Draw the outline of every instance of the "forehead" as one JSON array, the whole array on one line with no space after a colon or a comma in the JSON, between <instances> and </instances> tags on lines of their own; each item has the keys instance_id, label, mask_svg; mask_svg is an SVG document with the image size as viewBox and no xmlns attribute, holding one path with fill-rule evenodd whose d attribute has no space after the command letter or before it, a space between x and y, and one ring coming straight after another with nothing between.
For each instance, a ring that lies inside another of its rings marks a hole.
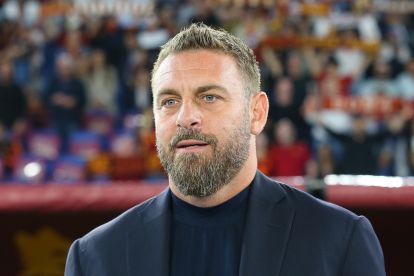
<instances>
[{"instance_id":1,"label":"forehead","mask_svg":"<svg viewBox=\"0 0 414 276\"><path fill-rule=\"evenodd\" d=\"M154 75L153 82L154 92L166 85L171 85L184 80L189 86L190 84L202 81L211 82L231 82L233 85L240 84L241 78L236 62L232 56L212 50L189 50L179 53L170 55L161 63Z\"/></svg>"}]
</instances>

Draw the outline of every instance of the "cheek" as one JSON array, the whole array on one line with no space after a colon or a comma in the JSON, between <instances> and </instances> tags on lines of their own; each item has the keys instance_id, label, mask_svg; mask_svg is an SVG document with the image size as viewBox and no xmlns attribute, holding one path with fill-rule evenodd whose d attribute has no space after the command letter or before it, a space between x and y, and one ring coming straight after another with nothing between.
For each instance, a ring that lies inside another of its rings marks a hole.
<instances>
[{"instance_id":1,"label":"cheek","mask_svg":"<svg viewBox=\"0 0 414 276\"><path fill-rule=\"evenodd\" d=\"M214 130L212 133L217 137L219 144L225 144L232 141L229 141L230 137L235 130L239 127L240 123L239 121L235 120L221 120L220 123L213 124Z\"/></svg>"},{"instance_id":2,"label":"cheek","mask_svg":"<svg viewBox=\"0 0 414 276\"><path fill-rule=\"evenodd\" d=\"M161 120L157 119L155 121L155 125L156 137L158 141L165 145L168 144L175 133L175 125L170 123L166 120L165 119Z\"/></svg>"}]
</instances>

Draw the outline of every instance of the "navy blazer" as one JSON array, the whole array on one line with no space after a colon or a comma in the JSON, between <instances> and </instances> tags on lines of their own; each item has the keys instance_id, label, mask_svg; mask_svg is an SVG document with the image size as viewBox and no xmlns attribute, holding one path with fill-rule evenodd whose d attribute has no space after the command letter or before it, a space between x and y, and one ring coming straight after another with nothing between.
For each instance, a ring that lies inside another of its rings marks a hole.
<instances>
[{"instance_id":1,"label":"navy blazer","mask_svg":"<svg viewBox=\"0 0 414 276\"><path fill-rule=\"evenodd\" d=\"M383 255L379 242L368 220L340 207L317 199L303 192L272 180L258 171L251 187L239 272L241 276L381 276L385 275ZM130 209L113 220L97 228L73 243L69 251L65 272L65 276L89 275L87 276L123 275L168 276L169 272L171 201L170 190L166 188L164 192ZM194 254L203 254L203 252L194 252Z\"/></svg>"}]
</instances>

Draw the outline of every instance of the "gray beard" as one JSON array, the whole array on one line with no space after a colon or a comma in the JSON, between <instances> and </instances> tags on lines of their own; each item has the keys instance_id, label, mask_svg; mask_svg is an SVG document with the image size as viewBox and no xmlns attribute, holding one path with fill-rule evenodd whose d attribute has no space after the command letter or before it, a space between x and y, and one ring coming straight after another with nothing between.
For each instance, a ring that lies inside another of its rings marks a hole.
<instances>
[{"instance_id":1,"label":"gray beard","mask_svg":"<svg viewBox=\"0 0 414 276\"><path fill-rule=\"evenodd\" d=\"M217 139L214 135L203 134L193 129L179 128L176 134L171 141L168 153L157 139L157 148L160 160L168 174L170 179L183 195L201 198L210 196L227 184L237 175L248 158L250 138L250 125L248 119L244 118L241 127L234 129L226 141L220 146ZM175 146L180 140L192 139L204 141L212 147L212 157L205 153L185 153L175 156Z\"/></svg>"}]
</instances>

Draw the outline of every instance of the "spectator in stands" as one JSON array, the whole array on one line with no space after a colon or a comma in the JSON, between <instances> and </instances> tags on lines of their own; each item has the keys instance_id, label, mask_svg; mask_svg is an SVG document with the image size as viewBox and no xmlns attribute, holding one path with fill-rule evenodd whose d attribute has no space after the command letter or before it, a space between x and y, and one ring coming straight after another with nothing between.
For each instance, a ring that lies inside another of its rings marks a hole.
<instances>
[{"instance_id":1,"label":"spectator in stands","mask_svg":"<svg viewBox=\"0 0 414 276\"><path fill-rule=\"evenodd\" d=\"M160 46L164 43L169 39L170 35L168 28L168 26L164 26L159 18L155 17L148 21L145 28L139 31L137 34L138 47L147 51L149 60L151 64L154 62L159 51Z\"/></svg>"},{"instance_id":2,"label":"spectator in stands","mask_svg":"<svg viewBox=\"0 0 414 276\"><path fill-rule=\"evenodd\" d=\"M320 67L317 56L313 50L309 49L304 49L300 51L296 50L291 50L284 52L285 59L284 60L273 50L265 46L261 53L263 57L265 68L264 66L264 71L268 74L265 78L263 87L271 89L271 87L266 87L271 83L280 78L288 77L292 81L293 96L293 100L296 105L301 106L306 98L311 86L313 83L313 77L319 75ZM269 95L271 100L273 95Z\"/></svg>"},{"instance_id":3,"label":"spectator in stands","mask_svg":"<svg viewBox=\"0 0 414 276\"><path fill-rule=\"evenodd\" d=\"M297 137L302 140L306 140L309 139L309 127L305 121L302 115L301 105L294 101L294 94L293 85L291 79L287 77L283 77L278 80L275 85L274 92L274 100L270 103L269 116L269 125L272 129L272 125L282 119L286 118L290 120L293 124L297 132Z\"/></svg>"},{"instance_id":4,"label":"spectator in stands","mask_svg":"<svg viewBox=\"0 0 414 276\"><path fill-rule=\"evenodd\" d=\"M146 156L142 155L138 153L139 148L141 145L137 143L134 136L128 133L124 133L126 134L121 134L115 137L111 144L111 179L118 180L122 180L135 179L133 180L143 179L146 171L145 165L146 167L147 161Z\"/></svg>"},{"instance_id":5,"label":"spectator in stands","mask_svg":"<svg viewBox=\"0 0 414 276\"><path fill-rule=\"evenodd\" d=\"M142 67L137 67L134 71L132 83L128 85L124 91L125 95L124 96L124 108L128 111L132 111L136 112L141 113L146 109L152 105L152 96L150 84L150 77L149 72L146 68Z\"/></svg>"},{"instance_id":6,"label":"spectator in stands","mask_svg":"<svg viewBox=\"0 0 414 276\"><path fill-rule=\"evenodd\" d=\"M0 157L3 169L4 176L7 177L11 176L23 152L22 141L19 139L13 139L6 130L2 124L0 124Z\"/></svg>"},{"instance_id":7,"label":"spectator in stands","mask_svg":"<svg viewBox=\"0 0 414 276\"><path fill-rule=\"evenodd\" d=\"M387 33L384 39L380 45L380 50L378 54L378 59L388 63L391 69L392 77L394 78L404 70L404 65L410 60L411 56L409 45L405 44L399 43L394 33Z\"/></svg>"},{"instance_id":8,"label":"spectator in stands","mask_svg":"<svg viewBox=\"0 0 414 276\"><path fill-rule=\"evenodd\" d=\"M244 11L242 14L244 20L240 20L237 24L233 29L233 33L238 37L244 41L250 47L254 49L258 46L267 33L266 20L257 13L252 12L248 11Z\"/></svg>"},{"instance_id":9,"label":"spectator in stands","mask_svg":"<svg viewBox=\"0 0 414 276\"><path fill-rule=\"evenodd\" d=\"M41 73L43 77L43 81L42 85L47 86L54 77L55 71L56 60L58 56L62 51L62 45L60 45L59 40L61 33L59 27L56 23L51 20L45 20L43 28L44 28L44 42L41 48L41 63L42 61L41 69Z\"/></svg>"},{"instance_id":10,"label":"spectator in stands","mask_svg":"<svg viewBox=\"0 0 414 276\"><path fill-rule=\"evenodd\" d=\"M317 151L317 155L319 167L319 177L322 178L329 174L333 174L336 170L336 166L333 152L331 146L328 144L321 144L320 146L319 144Z\"/></svg>"},{"instance_id":11,"label":"spectator in stands","mask_svg":"<svg viewBox=\"0 0 414 276\"><path fill-rule=\"evenodd\" d=\"M406 65L406 69L400 74L396 80L397 90L398 88L398 94L405 100L410 101L414 101L414 59L411 59Z\"/></svg>"},{"instance_id":12,"label":"spectator in stands","mask_svg":"<svg viewBox=\"0 0 414 276\"><path fill-rule=\"evenodd\" d=\"M112 16L108 16L103 19L102 24L99 25L99 31L95 32L91 31L90 44L91 48L96 48L103 49L105 53L108 63L112 65L116 68L118 75L119 80L123 81L127 56L126 46L124 40L124 34L123 30L119 26L116 17Z\"/></svg>"},{"instance_id":13,"label":"spectator in stands","mask_svg":"<svg viewBox=\"0 0 414 276\"><path fill-rule=\"evenodd\" d=\"M354 29L346 29L338 31L341 42L338 48L334 50L334 56L338 63L338 71L340 75L354 79L358 79L365 70L368 64L368 60L366 56L361 49L354 46L355 43L358 39L358 32Z\"/></svg>"},{"instance_id":14,"label":"spectator in stands","mask_svg":"<svg viewBox=\"0 0 414 276\"><path fill-rule=\"evenodd\" d=\"M381 40L381 34L377 19L370 1L354 1L355 5L356 13L358 14L357 25L358 32L360 33L361 40L372 43L379 43Z\"/></svg>"},{"instance_id":15,"label":"spectator in stands","mask_svg":"<svg viewBox=\"0 0 414 276\"><path fill-rule=\"evenodd\" d=\"M11 131L15 131L20 130L25 121L26 109L26 100L22 90L16 83L13 78L13 63L9 60L0 61L0 124L7 130Z\"/></svg>"},{"instance_id":16,"label":"spectator in stands","mask_svg":"<svg viewBox=\"0 0 414 276\"><path fill-rule=\"evenodd\" d=\"M406 17L397 13L393 13L392 12L384 14L385 20L383 28L384 37L388 37L394 39L395 39L396 43L402 47L405 48L409 45L409 37L410 39L409 31L404 21Z\"/></svg>"},{"instance_id":17,"label":"spectator in stands","mask_svg":"<svg viewBox=\"0 0 414 276\"><path fill-rule=\"evenodd\" d=\"M139 154L145 162L144 169L145 179L150 181L153 180L165 179L166 177L165 171L161 164L157 154L155 137L153 125L153 117L152 108L148 108L144 113L144 116L147 123L144 123L143 126L136 129L136 138L139 145Z\"/></svg>"},{"instance_id":18,"label":"spectator in stands","mask_svg":"<svg viewBox=\"0 0 414 276\"><path fill-rule=\"evenodd\" d=\"M293 51L289 51L286 63L286 71L285 75L291 79L293 85L294 95L294 103L301 107L308 93L310 87L313 83L313 77L318 74L320 70L319 65L317 61L317 57L312 49L307 48L299 52Z\"/></svg>"},{"instance_id":19,"label":"spectator in stands","mask_svg":"<svg viewBox=\"0 0 414 276\"><path fill-rule=\"evenodd\" d=\"M105 52L100 49L95 49L91 54L89 69L87 73L83 77L83 82L84 82L88 99L88 105L87 109L89 112L98 111L102 111L110 113L114 118L117 114L118 108L116 98L116 93L119 85L118 80L118 76L114 67L106 63L106 59Z\"/></svg>"},{"instance_id":20,"label":"spectator in stands","mask_svg":"<svg viewBox=\"0 0 414 276\"><path fill-rule=\"evenodd\" d=\"M336 163L338 164L337 173L342 174L368 174L375 175L378 171L378 164L379 152L385 140L395 134L399 133L402 129L403 125L401 121L389 123L388 128L372 134L367 131L367 120L364 116L356 115L353 117L351 134L340 134L326 127L325 130L335 139L341 142L344 154L339 159Z\"/></svg>"},{"instance_id":21,"label":"spectator in stands","mask_svg":"<svg viewBox=\"0 0 414 276\"><path fill-rule=\"evenodd\" d=\"M297 140L295 127L289 119L283 119L274 124L274 141L270 148L270 152L271 168L269 174L273 176L304 176L306 165L310 158L310 150L307 144Z\"/></svg>"},{"instance_id":22,"label":"spectator in stands","mask_svg":"<svg viewBox=\"0 0 414 276\"><path fill-rule=\"evenodd\" d=\"M326 63L321 73L317 78L319 91L320 96L324 99L334 99L338 97L345 97L349 95L349 91L351 82L352 82L352 78L348 76L343 76L339 74L338 69L338 63L334 57L330 57Z\"/></svg>"},{"instance_id":23,"label":"spectator in stands","mask_svg":"<svg viewBox=\"0 0 414 276\"><path fill-rule=\"evenodd\" d=\"M400 73L404 69L403 65L409 61L412 55L412 39L410 39L409 26L411 20L406 15L397 13L384 13L383 28L383 36L384 38L381 44L381 49L380 54L385 60L389 62L392 68L396 73Z\"/></svg>"},{"instance_id":24,"label":"spectator in stands","mask_svg":"<svg viewBox=\"0 0 414 276\"><path fill-rule=\"evenodd\" d=\"M2 159L2 163L4 174L6 178L11 175L23 151L23 136L26 131L26 117L27 102L21 88L15 81L13 77L13 64L11 60L7 59L3 60L0 60L0 159Z\"/></svg>"},{"instance_id":25,"label":"spectator in stands","mask_svg":"<svg viewBox=\"0 0 414 276\"><path fill-rule=\"evenodd\" d=\"M196 13L194 17L190 19L190 23L194 23L201 22L207 25L214 27L219 27L221 22L220 23L220 19L216 14L215 8L212 1L194 1L193 3L196 7Z\"/></svg>"},{"instance_id":26,"label":"spectator in stands","mask_svg":"<svg viewBox=\"0 0 414 276\"><path fill-rule=\"evenodd\" d=\"M63 42L63 46L62 50L71 58L72 62L72 69L74 73L77 77L81 77L85 70L85 64L88 59L89 55L86 48L84 44L82 31L78 29L68 29L64 37Z\"/></svg>"},{"instance_id":27,"label":"spectator in stands","mask_svg":"<svg viewBox=\"0 0 414 276\"><path fill-rule=\"evenodd\" d=\"M159 20L160 24L168 33L168 37L169 37L173 34L177 33L180 30L177 26L177 24L175 16L176 12L175 7L172 6L174 5L167 4L165 5L161 5L159 11Z\"/></svg>"},{"instance_id":28,"label":"spectator in stands","mask_svg":"<svg viewBox=\"0 0 414 276\"><path fill-rule=\"evenodd\" d=\"M398 96L398 92L397 87L394 81L391 77L391 69L389 66L389 64L378 59L374 64L373 72L373 76L363 81L356 89L357 94L367 97L372 97L378 95L389 97L394 97Z\"/></svg>"},{"instance_id":29,"label":"spectator in stands","mask_svg":"<svg viewBox=\"0 0 414 276\"><path fill-rule=\"evenodd\" d=\"M49 120L47 112L47 109L42 100L42 99L41 95L38 95L37 92L38 91L34 92L32 90L28 90L28 93L26 93L27 107L27 118L26 118L31 129L43 129L48 127L49 125Z\"/></svg>"},{"instance_id":30,"label":"spectator in stands","mask_svg":"<svg viewBox=\"0 0 414 276\"><path fill-rule=\"evenodd\" d=\"M333 152L331 147L328 143L324 143L317 146L315 157L311 158L307 163L305 169L306 173L305 175L308 180L319 180L323 179L326 175L332 174L336 172L335 163Z\"/></svg>"},{"instance_id":31,"label":"spectator in stands","mask_svg":"<svg viewBox=\"0 0 414 276\"><path fill-rule=\"evenodd\" d=\"M74 76L72 59L66 54L61 54L57 60L57 74L48 87L47 87L44 98L45 103L48 108L54 128L57 130L61 139L62 149L61 147L62 152L66 152L68 150L68 146L70 134L81 126L85 107L87 102L86 94L82 82Z\"/></svg>"},{"instance_id":32,"label":"spectator in stands","mask_svg":"<svg viewBox=\"0 0 414 276\"><path fill-rule=\"evenodd\" d=\"M414 120L411 115L409 120L406 120L402 133L401 137L397 140L397 144L396 148L394 152L395 164L395 175L402 176L410 176L414 175Z\"/></svg>"}]
</instances>

